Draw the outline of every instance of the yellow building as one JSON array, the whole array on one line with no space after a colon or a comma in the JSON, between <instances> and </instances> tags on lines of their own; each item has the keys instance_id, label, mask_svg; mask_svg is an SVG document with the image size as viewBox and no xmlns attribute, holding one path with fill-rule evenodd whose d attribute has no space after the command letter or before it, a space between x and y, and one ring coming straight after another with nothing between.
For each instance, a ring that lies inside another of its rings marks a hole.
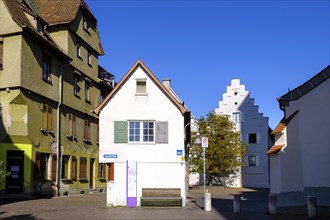
<instances>
[{"instance_id":1,"label":"yellow building","mask_svg":"<svg viewBox=\"0 0 330 220\"><path fill-rule=\"evenodd\" d=\"M34 194L40 191L43 195L52 196L59 194L68 194L85 193L91 190L104 190L111 175L109 164L98 164L98 118L92 111L114 87L114 80L112 75L98 65L98 56L104 55L97 28L97 21L91 11L83 0L0 0L0 161L4 161L1 169L9 174L4 178L0 179L0 193L15 193Z\"/></svg>"}]
</instances>

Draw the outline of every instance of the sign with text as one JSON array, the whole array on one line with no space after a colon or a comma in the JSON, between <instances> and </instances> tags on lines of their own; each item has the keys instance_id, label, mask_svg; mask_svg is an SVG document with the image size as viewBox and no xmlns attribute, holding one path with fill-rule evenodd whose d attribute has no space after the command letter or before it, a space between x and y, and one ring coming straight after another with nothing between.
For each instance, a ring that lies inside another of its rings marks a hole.
<instances>
[{"instance_id":1,"label":"sign with text","mask_svg":"<svg viewBox=\"0 0 330 220\"><path fill-rule=\"evenodd\" d=\"M119 156L116 154L105 154L104 153L103 158L116 158Z\"/></svg>"},{"instance_id":2,"label":"sign with text","mask_svg":"<svg viewBox=\"0 0 330 220\"><path fill-rule=\"evenodd\" d=\"M203 148L207 148L208 146L208 138L206 137L202 137L202 146Z\"/></svg>"}]
</instances>

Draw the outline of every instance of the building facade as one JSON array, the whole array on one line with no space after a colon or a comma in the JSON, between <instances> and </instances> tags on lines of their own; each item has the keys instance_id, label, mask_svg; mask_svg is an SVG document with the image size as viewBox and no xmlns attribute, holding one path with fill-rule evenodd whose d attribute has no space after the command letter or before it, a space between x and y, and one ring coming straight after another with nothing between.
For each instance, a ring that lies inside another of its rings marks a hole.
<instances>
[{"instance_id":1,"label":"building facade","mask_svg":"<svg viewBox=\"0 0 330 220\"><path fill-rule=\"evenodd\" d=\"M83 193L92 189L101 190L105 188L109 172L109 165L98 163L98 118L92 111L105 97L111 90L114 84L111 80L112 75L98 66L98 57L104 54L98 32L96 19L84 1L80 0L65 1L37 0L0 0L0 101L1 106L0 125L0 160L4 162L3 169L10 173L5 180L0 180L0 193L18 193L33 194L37 192L47 195Z\"/></svg>"},{"instance_id":2,"label":"building facade","mask_svg":"<svg viewBox=\"0 0 330 220\"><path fill-rule=\"evenodd\" d=\"M100 121L100 152L99 157L101 163L111 163L114 167L114 177L110 183L113 190L109 195L109 205L135 207L140 205L140 200L143 188L179 188L184 205L185 203L188 180L186 146L190 142L190 138L185 139L185 134L190 137L190 112L178 98L170 87L170 80L164 80L164 85L160 82L150 70L139 59L126 74L108 96L104 102L93 111L99 115Z\"/></svg>"},{"instance_id":3,"label":"building facade","mask_svg":"<svg viewBox=\"0 0 330 220\"><path fill-rule=\"evenodd\" d=\"M236 130L241 133L241 139L244 143L248 144L247 149L247 154L245 157L245 165L240 168L238 173L225 183L234 187L244 187L269 188L269 163L268 156L264 153L269 149L270 143L269 132L268 117L264 117L262 113L259 112L258 107L254 102L254 99L250 97L250 92L246 89L244 84L241 84L239 79L233 79L230 86L227 86L226 93L223 94L222 99L219 103L218 108L214 110L216 114L225 115L229 115L231 119L236 125Z\"/></svg>"},{"instance_id":4,"label":"building facade","mask_svg":"<svg viewBox=\"0 0 330 220\"><path fill-rule=\"evenodd\" d=\"M277 206L306 205L309 196L316 196L318 205L330 205L330 140L329 136L330 132L330 65L303 84L279 98L280 109L284 111L284 117L274 130L275 140L275 145L267 152L270 156L270 192L277 194Z\"/></svg>"}]
</instances>

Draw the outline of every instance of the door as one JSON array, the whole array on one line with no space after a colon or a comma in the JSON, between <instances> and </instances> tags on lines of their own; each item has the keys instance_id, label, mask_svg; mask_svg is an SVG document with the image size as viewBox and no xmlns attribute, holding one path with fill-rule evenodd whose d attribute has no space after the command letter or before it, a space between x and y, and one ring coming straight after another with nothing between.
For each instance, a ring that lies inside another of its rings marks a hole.
<instances>
[{"instance_id":1,"label":"door","mask_svg":"<svg viewBox=\"0 0 330 220\"><path fill-rule=\"evenodd\" d=\"M90 161L90 189L93 189L94 187L94 167L95 159L91 158Z\"/></svg>"},{"instance_id":2,"label":"door","mask_svg":"<svg viewBox=\"0 0 330 220\"><path fill-rule=\"evenodd\" d=\"M9 175L6 178L6 193L23 193L23 191L24 185L23 187L24 179L24 151L7 151L7 161L6 168L7 174L9 171Z\"/></svg>"}]
</instances>

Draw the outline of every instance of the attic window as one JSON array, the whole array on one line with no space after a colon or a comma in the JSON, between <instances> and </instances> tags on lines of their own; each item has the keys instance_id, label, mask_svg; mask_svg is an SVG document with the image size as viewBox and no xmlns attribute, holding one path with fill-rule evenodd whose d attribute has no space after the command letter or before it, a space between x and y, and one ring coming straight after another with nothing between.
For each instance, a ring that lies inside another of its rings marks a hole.
<instances>
[{"instance_id":1,"label":"attic window","mask_svg":"<svg viewBox=\"0 0 330 220\"><path fill-rule=\"evenodd\" d=\"M89 28L90 26L88 18L85 16L83 18L83 28L88 32L89 32Z\"/></svg>"},{"instance_id":2,"label":"attic window","mask_svg":"<svg viewBox=\"0 0 330 220\"><path fill-rule=\"evenodd\" d=\"M42 33L43 33L44 26L43 25L43 24L38 21L37 24L37 32Z\"/></svg>"},{"instance_id":3,"label":"attic window","mask_svg":"<svg viewBox=\"0 0 330 220\"><path fill-rule=\"evenodd\" d=\"M136 94L139 95L145 95L147 94L146 83L146 79L137 79L136 82Z\"/></svg>"}]
</instances>

